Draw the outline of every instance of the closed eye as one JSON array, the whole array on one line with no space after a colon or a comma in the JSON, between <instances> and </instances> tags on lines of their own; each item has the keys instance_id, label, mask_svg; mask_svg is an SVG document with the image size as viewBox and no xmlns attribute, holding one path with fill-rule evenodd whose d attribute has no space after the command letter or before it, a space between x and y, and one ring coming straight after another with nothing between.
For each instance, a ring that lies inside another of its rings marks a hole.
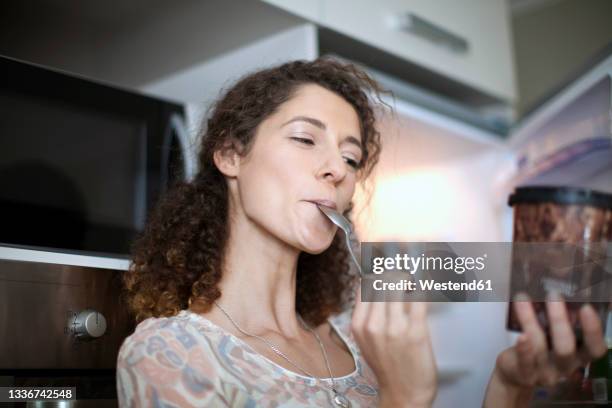
<instances>
[{"instance_id":1,"label":"closed eye","mask_svg":"<svg viewBox=\"0 0 612 408\"><path fill-rule=\"evenodd\" d=\"M303 144L309 145L313 145L315 144L313 140L307 138L295 137L291 137L291 139L296 140ZM345 156L345 160L348 165L352 167L351 168L355 169L359 168L360 164L360 163L355 160Z\"/></svg>"},{"instance_id":2,"label":"closed eye","mask_svg":"<svg viewBox=\"0 0 612 408\"><path fill-rule=\"evenodd\" d=\"M292 137L290 138L296 140L300 141L300 143L311 145L314 145L314 141L310 139L297 137Z\"/></svg>"},{"instance_id":3,"label":"closed eye","mask_svg":"<svg viewBox=\"0 0 612 408\"><path fill-rule=\"evenodd\" d=\"M352 168L357 169L359 167L359 163L356 161L352 159L348 158L346 158L347 165L348 163Z\"/></svg>"}]
</instances>

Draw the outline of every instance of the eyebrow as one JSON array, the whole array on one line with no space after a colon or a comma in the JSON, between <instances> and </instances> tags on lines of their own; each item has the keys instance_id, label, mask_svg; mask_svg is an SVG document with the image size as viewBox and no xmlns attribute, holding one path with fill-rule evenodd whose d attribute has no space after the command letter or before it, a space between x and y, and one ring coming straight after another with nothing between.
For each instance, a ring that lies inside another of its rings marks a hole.
<instances>
[{"instance_id":1,"label":"eyebrow","mask_svg":"<svg viewBox=\"0 0 612 408\"><path fill-rule=\"evenodd\" d=\"M296 116L281 125L283 127L288 124L293 122L300 121L306 122L311 124L323 130L327 130L326 124L319 120L318 119L306 116ZM343 140L356 145L361 149L363 149L360 140L353 136L349 135Z\"/></svg>"}]
</instances>

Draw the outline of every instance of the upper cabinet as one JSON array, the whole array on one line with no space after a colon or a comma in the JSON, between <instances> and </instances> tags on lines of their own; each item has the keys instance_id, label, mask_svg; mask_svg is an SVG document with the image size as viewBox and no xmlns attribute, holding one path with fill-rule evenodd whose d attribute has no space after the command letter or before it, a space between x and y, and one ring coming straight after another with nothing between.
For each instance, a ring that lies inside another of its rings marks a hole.
<instances>
[{"instance_id":1,"label":"upper cabinet","mask_svg":"<svg viewBox=\"0 0 612 408\"><path fill-rule=\"evenodd\" d=\"M264 1L351 38L380 49L401 59L476 89L497 99L512 103L516 98L516 84L513 59L511 30L509 12L505 0L376 0L318 0L310 1L288 0L264 0Z\"/></svg>"},{"instance_id":2,"label":"upper cabinet","mask_svg":"<svg viewBox=\"0 0 612 408\"><path fill-rule=\"evenodd\" d=\"M270 4L311 21L321 24L322 23L321 16L322 14L323 0L261 0L264 2Z\"/></svg>"}]
</instances>

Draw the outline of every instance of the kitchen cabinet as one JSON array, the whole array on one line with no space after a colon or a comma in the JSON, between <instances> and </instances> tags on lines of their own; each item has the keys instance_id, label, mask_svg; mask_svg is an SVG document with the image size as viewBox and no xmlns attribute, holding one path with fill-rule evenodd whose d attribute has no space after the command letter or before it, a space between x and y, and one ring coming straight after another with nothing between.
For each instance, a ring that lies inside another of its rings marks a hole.
<instances>
[{"instance_id":1,"label":"kitchen cabinet","mask_svg":"<svg viewBox=\"0 0 612 408\"><path fill-rule=\"evenodd\" d=\"M266 3L268 3L298 16L314 22L321 22L322 0L316 0L263 0Z\"/></svg>"},{"instance_id":2,"label":"kitchen cabinet","mask_svg":"<svg viewBox=\"0 0 612 408\"><path fill-rule=\"evenodd\" d=\"M391 54L401 59L476 89L500 100L512 103L517 95L514 65L512 55L512 42L509 15L505 0L438 0L434 1L420 0L407 1L399 0L324 0L310 1L262 0L268 3L325 27Z\"/></svg>"}]
</instances>

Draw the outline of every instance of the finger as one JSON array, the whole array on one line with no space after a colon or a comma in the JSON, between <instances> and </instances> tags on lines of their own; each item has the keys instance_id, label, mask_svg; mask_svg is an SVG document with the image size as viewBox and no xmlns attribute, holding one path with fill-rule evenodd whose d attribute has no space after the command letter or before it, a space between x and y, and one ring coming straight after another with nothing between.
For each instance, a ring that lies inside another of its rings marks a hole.
<instances>
[{"instance_id":1,"label":"finger","mask_svg":"<svg viewBox=\"0 0 612 408\"><path fill-rule=\"evenodd\" d=\"M408 327L408 315L404 309L404 302L390 301L386 303L386 323L387 327L386 332L391 338L399 339L403 337Z\"/></svg>"},{"instance_id":2,"label":"finger","mask_svg":"<svg viewBox=\"0 0 612 408\"><path fill-rule=\"evenodd\" d=\"M404 310L405 305L404 304L402 295L398 293L386 291L385 293L385 302L387 329L387 333L392 334L397 331L401 331L403 325L407 325L407 315ZM392 272L389 279L396 282L402 277Z\"/></svg>"},{"instance_id":3,"label":"finger","mask_svg":"<svg viewBox=\"0 0 612 408\"><path fill-rule=\"evenodd\" d=\"M427 316L427 308L428 310L427 302L411 302L411 306L410 308L409 315L410 319L413 324L422 324L426 322Z\"/></svg>"},{"instance_id":4,"label":"finger","mask_svg":"<svg viewBox=\"0 0 612 408\"><path fill-rule=\"evenodd\" d=\"M523 382L532 386L538 384L542 384L546 386L553 386L561 379L562 373L557 368L548 361L539 361L540 354L536 352L529 336L524 333L518 338L516 347L519 372ZM574 362L573 359L570 364Z\"/></svg>"},{"instance_id":5,"label":"finger","mask_svg":"<svg viewBox=\"0 0 612 408\"><path fill-rule=\"evenodd\" d=\"M429 341L430 337L429 328L427 318L427 302L411 302L411 306L410 311L408 317L410 324L410 329L409 333L410 337L413 341L420 341L424 340Z\"/></svg>"},{"instance_id":6,"label":"finger","mask_svg":"<svg viewBox=\"0 0 612 408\"><path fill-rule=\"evenodd\" d=\"M607 351L607 346L604 340L603 331L601 323L598 314L590 304L584 304L579 311L579 316L583 334L583 339L587 356L591 359L596 359L602 357Z\"/></svg>"},{"instance_id":7,"label":"finger","mask_svg":"<svg viewBox=\"0 0 612 408\"><path fill-rule=\"evenodd\" d=\"M559 293L553 292L549 292L546 306L553 346L555 362L558 369L563 373L567 373L572 369L576 351L576 342L574 332L569 320L566 305Z\"/></svg>"},{"instance_id":8,"label":"finger","mask_svg":"<svg viewBox=\"0 0 612 408\"><path fill-rule=\"evenodd\" d=\"M561 374L557 368L550 364L546 364L544 368L540 370L541 372L541 382L546 386L551 387L557 384L561 376Z\"/></svg>"},{"instance_id":9,"label":"finger","mask_svg":"<svg viewBox=\"0 0 612 408\"><path fill-rule=\"evenodd\" d=\"M529 340L530 347L532 347L535 354L535 367L544 367L548 358L548 349L545 335L539 323L534 311L533 306L526 294L519 294L515 299L514 305L516 313L522 329Z\"/></svg>"},{"instance_id":10,"label":"finger","mask_svg":"<svg viewBox=\"0 0 612 408\"><path fill-rule=\"evenodd\" d=\"M521 379L528 384L533 385L537 379L536 364L536 357L535 348L529 337L525 332L518 337L516 345L516 364L517 364Z\"/></svg>"}]
</instances>

